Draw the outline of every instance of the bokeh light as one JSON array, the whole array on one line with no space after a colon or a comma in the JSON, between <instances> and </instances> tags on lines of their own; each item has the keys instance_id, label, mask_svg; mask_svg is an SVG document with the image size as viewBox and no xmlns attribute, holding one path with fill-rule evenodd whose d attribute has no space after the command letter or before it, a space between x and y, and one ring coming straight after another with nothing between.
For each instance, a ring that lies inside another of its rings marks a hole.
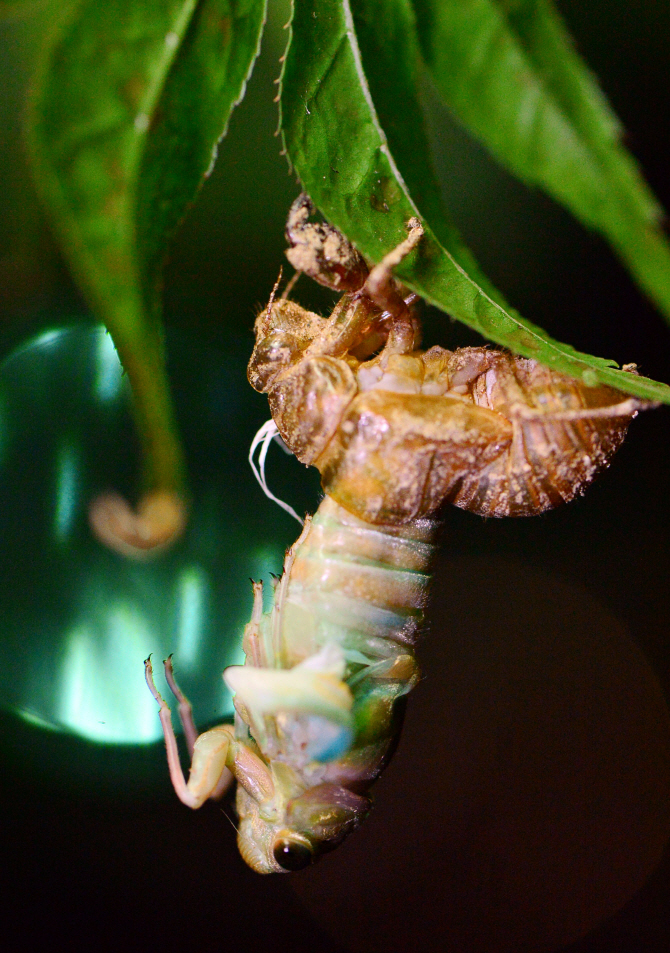
<instances>
[{"instance_id":1,"label":"bokeh light","mask_svg":"<svg viewBox=\"0 0 670 953\"><path fill-rule=\"evenodd\" d=\"M129 405L129 389L110 337L101 327L82 326L45 331L13 352L0 368L0 492L3 504L0 514L0 579L3 637L0 649L0 696L3 705L33 723L108 744L152 743L161 736L156 706L145 685L142 661L151 652L158 660L173 652L178 675L202 724L232 717L232 701L220 675L226 666L242 662L241 638L252 604L249 578L259 579L281 570L283 551L295 534L290 520L266 502L243 460L255 429L254 416L264 409L244 380L244 361L199 347L180 337L169 353L179 418L190 463L191 520L186 534L168 551L149 561L135 562L105 548L90 532L87 515L89 504L101 492L113 489L134 500L138 493L138 450Z\"/></svg>"}]
</instances>

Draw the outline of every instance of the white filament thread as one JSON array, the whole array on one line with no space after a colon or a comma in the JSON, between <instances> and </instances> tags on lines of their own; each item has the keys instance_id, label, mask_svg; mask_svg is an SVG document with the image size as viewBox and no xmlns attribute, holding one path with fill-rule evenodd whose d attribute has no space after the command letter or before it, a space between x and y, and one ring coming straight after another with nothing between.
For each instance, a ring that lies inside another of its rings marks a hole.
<instances>
[{"instance_id":1,"label":"white filament thread","mask_svg":"<svg viewBox=\"0 0 670 953\"><path fill-rule=\"evenodd\" d=\"M304 521L291 506L274 495L267 485L265 470L266 458L270 444L275 438L279 438L279 432L274 422L271 418L263 424L252 440L248 459L255 476L263 491L268 498L272 500L293 517L303 526ZM257 468L254 458L255 451L260 446Z\"/></svg>"}]
</instances>

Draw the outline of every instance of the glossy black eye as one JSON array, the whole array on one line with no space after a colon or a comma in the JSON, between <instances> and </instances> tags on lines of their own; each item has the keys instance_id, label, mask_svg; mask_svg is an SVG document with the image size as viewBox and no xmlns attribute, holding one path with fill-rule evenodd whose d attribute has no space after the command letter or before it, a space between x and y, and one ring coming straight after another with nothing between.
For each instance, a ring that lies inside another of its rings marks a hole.
<instances>
[{"instance_id":1,"label":"glossy black eye","mask_svg":"<svg viewBox=\"0 0 670 953\"><path fill-rule=\"evenodd\" d=\"M277 839L273 848L273 853L275 860L280 867L287 871L295 871L303 869L311 864L313 857L312 849L305 843L296 839L286 836Z\"/></svg>"}]
</instances>

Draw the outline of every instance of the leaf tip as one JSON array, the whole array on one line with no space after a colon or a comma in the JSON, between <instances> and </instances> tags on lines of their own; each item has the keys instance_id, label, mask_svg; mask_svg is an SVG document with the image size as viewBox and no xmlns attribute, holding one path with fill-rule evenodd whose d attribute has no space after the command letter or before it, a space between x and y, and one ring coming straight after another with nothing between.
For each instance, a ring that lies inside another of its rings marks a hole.
<instances>
[{"instance_id":1,"label":"leaf tip","mask_svg":"<svg viewBox=\"0 0 670 953\"><path fill-rule=\"evenodd\" d=\"M131 559L140 560L151 558L165 551L182 535L187 523L187 508L184 499L174 492L162 490L149 493L140 502L135 512L125 498L113 492L99 494L90 504L88 514L90 528L98 540L108 547Z\"/></svg>"}]
</instances>

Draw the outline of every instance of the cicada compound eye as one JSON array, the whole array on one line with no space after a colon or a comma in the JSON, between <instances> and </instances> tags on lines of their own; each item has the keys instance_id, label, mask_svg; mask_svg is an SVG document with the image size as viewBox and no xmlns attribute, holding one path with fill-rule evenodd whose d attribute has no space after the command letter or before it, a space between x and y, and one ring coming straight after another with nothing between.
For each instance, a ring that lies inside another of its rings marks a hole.
<instances>
[{"instance_id":1,"label":"cicada compound eye","mask_svg":"<svg viewBox=\"0 0 670 953\"><path fill-rule=\"evenodd\" d=\"M270 389L276 378L280 373L296 361L301 352L299 343L293 334L279 329L274 329L256 344L248 369L248 377L251 384L257 391L264 392Z\"/></svg>"},{"instance_id":2,"label":"cicada compound eye","mask_svg":"<svg viewBox=\"0 0 670 953\"><path fill-rule=\"evenodd\" d=\"M312 864L314 857L314 850L307 840L290 833L279 834L273 845L273 855L276 862L282 869L292 872L304 869Z\"/></svg>"}]
</instances>

